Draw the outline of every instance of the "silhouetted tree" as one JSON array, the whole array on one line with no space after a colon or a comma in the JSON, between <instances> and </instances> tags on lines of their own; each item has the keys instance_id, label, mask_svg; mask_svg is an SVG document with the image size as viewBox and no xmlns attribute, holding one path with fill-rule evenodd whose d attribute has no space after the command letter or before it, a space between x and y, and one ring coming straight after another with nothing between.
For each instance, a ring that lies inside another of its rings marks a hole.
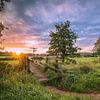
<instances>
[{"instance_id":1,"label":"silhouetted tree","mask_svg":"<svg viewBox=\"0 0 100 100\"><path fill-rule=\"evenodd\" d=\"M10 2L12 0L0 0L0 11L4 10L5 4L6 2Z\"/></svg>"},{"instance_id":2,"label":"silhouetted tree","mask_svg":"<svg viewBox=\"0 0 100 100\"><path fill-rule=\"evenodd\" d=\"M51 54L55 54L56 56L60 55L62 59L62 63L63 62L65 61L65 57L68 55L73 55L76 51L77 53L77 49L79 48L75 47L76 37L77 39L77 37L75 33L71 31L70 26L70 22L68 21L65 22L60 24L56 24L55 26L56 30L55 32L51 32L50 37L51 38L49 50L48 52Z\"/></svg>"}]
</instances>

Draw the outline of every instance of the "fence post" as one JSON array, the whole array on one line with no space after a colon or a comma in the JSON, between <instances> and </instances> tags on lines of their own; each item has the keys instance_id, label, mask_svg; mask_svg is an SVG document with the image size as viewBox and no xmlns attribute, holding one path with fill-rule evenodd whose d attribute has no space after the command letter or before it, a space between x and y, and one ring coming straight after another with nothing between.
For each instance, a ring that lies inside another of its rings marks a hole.
<instances>
[{"instance_id":1,"label":"fence post","mask_svg":"<svg viewBox=\"0 0 100 100\"><path fill-rule=\"evenodd\" d=\"M49 60L47 55L46 58L46 64L48 64L48 60Z\"/></svg>"},{"instance_id":2,"label":"fence post","mask_svg":"<svg viewBox=\"0 0 100 100\"><path fill-rule=\"evenodd\" d=\"M30 61L28 57L26 55L24 58L24 63L25 69L29 74L30 72Z\"/></svg>"}]
</instances>

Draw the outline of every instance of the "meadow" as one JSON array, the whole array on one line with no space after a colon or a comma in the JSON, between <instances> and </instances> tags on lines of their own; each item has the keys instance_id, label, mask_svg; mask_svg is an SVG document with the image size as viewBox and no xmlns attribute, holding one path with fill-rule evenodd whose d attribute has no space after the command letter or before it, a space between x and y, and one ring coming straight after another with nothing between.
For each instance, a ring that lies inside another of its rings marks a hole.
<instances>
[{"instance_id":1,"label":"meadow","mask_svg":"<svg viewBox=\"0 0 100 100\"><path fill-rule=\"evenodd\" d=\"M86 96L79 96L67 95L57 94L46 90L44 85L41 85L34 76L34 75L25 71L24 66L20 63L18 63L18 60L10 60L6 61L6 59L4 62L0 61L0 100L36 100L99 100L99 98L94 98ZM100 75L99 71L100 71L99 63L98 61L98 65L94 66L94 69L98 70L96 71L89 69L89 74L86 70L86 73L85 73L83 68L81 72L79 69L80 61L82 62L80 63L86 64L83 62L87 62L87 59L88 59L89 62L87 63L90 63L89 59L91 59L91 63L94 63L94 60L92 61L93 58L81 58L77 58L78 64L69 64L69 65L65 63L63 64L60 63L59 65L61 69L63 69L65 73L70 69L75 71L71 74L66 74L67 76L68 77L64 77L63 81L60 82L60 84L58 79L54 80L52 80L53 78L56 74L57 73L53 72L50 70L43 73L46 73L50 79L47 83L48 84L55 86L61 89L70 90L68 87L70 87L70 85L72 85L74 86L70 89L75 90L74 92L83 92L87 93L87 92L86 86L83 90L83 87L82 81L88 80L86 85L88 85L87 87L90 86L87 91L91 92L99 93L100 91L99 86L100 80L99 75ZM80 78L78 78L78 80L76 81L78 82L73 84L73 79L77 79L77 77L79 77L79 73L80 74ZM45 66L43 64L41 68L43 71L45 68ZM99 60L95 58L96 62L97 61ZM76 66L77 65L77 67L74 68L74 65ZM93 88L94 89L90 91L91 88ZM91 81L93 84L90 85ZM49 65L52 66L52 64ZM85 89L86 89L85 92L84 89ZM77 72L78 74L76 74Z\"/></svg>"},{"instance_id":2,"label":"meadow","mask_svg":"<svg viewBox=\"0 0 100 100\"><path fill-rule=\"evenodd\" d=\"M100 58L96 57L79 57L75 58L70 58L76 61L76 63L70 63L68 60L68 63L66 59L66 62L64 64L60 64L61 67L65 69L67 68L71 69L69 68L76 68L86 66L90 68L94 68L92 69L99 68L100 66Z\"/></svg>"},{"instance_id":3,"label":"meadow","mask_svg":"<svg viewBox=\"0 0 100 100\"><path fill-rule=\"evenodd\" d=\"M45 71L45 72L50 80L47 83L47 84L52 85L64 90L69 91L85 93L100 93L100 58L96 57L79 57L75 58L69 58L76 61L76 63L69 63L69 59L67 63L67 58L65 63L61 63L61 62L58 64L58 68L63 72L62 78L59 78L58 74L54 71L49 68L49 69ZM50 61L48 66L51 67L55 68L56 67L56 63L54 63L54 59L52 63L52 61ZM44 65L44 70L46 66L47 65Z\"/></svg>"}]
</instances>

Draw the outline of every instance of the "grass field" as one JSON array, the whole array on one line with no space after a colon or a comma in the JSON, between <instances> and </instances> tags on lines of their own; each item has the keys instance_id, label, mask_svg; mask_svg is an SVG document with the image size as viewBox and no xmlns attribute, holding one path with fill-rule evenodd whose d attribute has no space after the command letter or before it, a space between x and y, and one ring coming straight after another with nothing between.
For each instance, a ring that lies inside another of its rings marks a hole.
<instances>
[{"instance_id":1,"label":"grass field","mask_svg":"<svg viewBox=\"0 0 100 100\"><path fill-rule=\"evenodd\" d=\"M60 60L59 63L60 61L59 66L65 69L68 68L66 69L70 68L74 68L86 66L93 68L99 68L100 66L100 57L77 57L73 58L68 58L76 61L76 63L70 63L69 60L68 62L66 58L65 63L62 64ZM49 57L49 64L55 63L55 57ZM43 58L42 63L45 64L45 59L44 60Z\"/></svg>"},{"instance_id":2,"label":"grass field","mask_svg":"<svg viewBox=\"0 0 100 100\"><path fill-rule=\"evenodd\" d=\"M49 92L42 86L41 85L35 78L32 74L30 74L23 70L18 71L18 65L17 68L14 64L12 67L10 65L4 64L3 68L4 66L5 68L3 69L3 73L0 73L4 76L0 76L0 100L97 100L99 99L94 99L90 97L84 96L67 96L56 94ZM0 64L0 70L2 66L1 65L3 64Z\"/></svg>"},{"instance_id":3,"label":"grass field","mask_svg":"<svg viewBox=\"0 0 100 100\"><path fill-rule=\"evenodd\" d=\"M63 64L64 63L59 63L58 65L61 71L62 69L64 73L64 77L61 78L63 79L55 78L56 76L57 78L57 73L50 69L46 71L47 76L49 77L50 81L47 82L47 84L49 84L65 90L74 91L72 92L92 93L90 92L100 93L100 87L99 89L100 85L100 58L92 57L84 57L78 58L79 57L75 58L71 58L69 59L73 59L77 62L75 63L68 63L66 58L66 62ZM49 65L50 66L55 68L55 64L51 64L55 62L54 61L52 62L50 62ZM56 79L53 79L54 78Z\"/></svg>"},{"instance_id":4,"label":"grass field","mask_svg":"<svg viewBox=\"0 0 100 100\"><path fill-rule=\"evenodd\" d=\"M67 61L63 64L60 65L65 68L67 67L68 68L73 68L77 67L86 66L94 68L100 67L100 58L94 57L79 57L75 58L70 58L73 59L76 61L76 64L70 63L72 64L67 64L66 62L68 61L66 60Z\"/></svg>"},{"instance_id":5,"label":"grass field","mask_svg":"<svg viewBox=\"0 0 100 100\"><path fill-rule=\"evenodd\" d=\"M4 61L2 62L8 62L10 64L15 64L15 65L19 63L19 60L15 59L17 60L13 59L14 60L10 59L15 57L13 56L10 55L6 56L0 56L0 62Z\"/></svg>"},{"instance_id":6,"label":"grass field","mask_svg":"<svg viewBox=\"0 0 100 100\"><path fill-rule=\"evenodd\" d=\"M23 66L19 66L19 62L18 60L6 61L5 59L3 66L1 62L0 63L0 100L38 100L100 100L95 98L84 96L75 96L69 95L67 96L53 93L46 90L45 89L36 79L33 75L28 73L25 70L24 72ZM59 66L62 70L63 69L66 74L66 77L63 77L63 81L59 80L53 80L49 81L49 84L66 90L66 89L70 91L86 93L88 92L91 93L100 93L100 65L99 58L93 58L89 57L87 58L74 58L78 62L75 64L66 64L68 63L61 64L60 62ZM50 76L50 79L54 77L56 73L55 73L50 70L45 73ZM67 70L68 72L69 70L74 71L72 74L67 74ZM84 67L84 66L86 66L85 70ZM80 67L83 67L81 70ZM87 68L88 66L89 68L89 69ZM93 68L93 70L90 69ZM43 68L45 67L40 67ZM88 73L87 71L88 69ZM50 65L51 67L51 64ZM20 68L21 67L23 68Z\"/></svg>"}]
</instances>

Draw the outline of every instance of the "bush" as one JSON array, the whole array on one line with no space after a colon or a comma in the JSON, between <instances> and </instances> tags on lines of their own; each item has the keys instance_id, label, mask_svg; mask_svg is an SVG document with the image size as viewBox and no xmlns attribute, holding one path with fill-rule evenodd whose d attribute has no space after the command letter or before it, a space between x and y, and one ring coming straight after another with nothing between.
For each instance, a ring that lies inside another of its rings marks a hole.
<instances>
[{"instance_id":1,"label":"bush","mask_svg":"<svg viewBox=\"0 0 100 100\"><path fill-rule=\"evenodd\" d=\"M77 80L77 83L76 81L73 85L72 83L71 90L71 91L80 92L88 93L95 92L100 92L100 78L98 77L96 77L92 74L88 75L87 76L85 75L84 75Z\"/></svg>"},{"instance_id":2,"label":"bush","mask_svg":"<svg viewBox=\"0 0 100 100\"><path fill-rule=\"evenodd\" d=\"M67 75L66 76L62 78L61 87L63 87L65 89L70 90L71 85L75 82L76 82L77 78L75 75L69 75L71 74Z\"/></svg>"},{"instance_id":3,"label":"bush","mask_svg":"<svg viewBox=\"0 0 100 100\"><path fill-rule=\"evenodd\" d=\"M80 71L84 74L88 74L88 73L93 71L93 69L87 66L82 66L81 68L80 66Z\"/></svg>"},{"instance_id":4,"label":"bush","mask_svg":"<svg viewBox=\"0 0 100 100\"><path fill-rule=\"evenodd\" d=\"M92 75L86 77L86 79L84 83L85 88L89 89L88 90L88 92L93 92L97 91L100 92L100 77L95 77L92 73Z\"/></svg>"}]
</instances>

